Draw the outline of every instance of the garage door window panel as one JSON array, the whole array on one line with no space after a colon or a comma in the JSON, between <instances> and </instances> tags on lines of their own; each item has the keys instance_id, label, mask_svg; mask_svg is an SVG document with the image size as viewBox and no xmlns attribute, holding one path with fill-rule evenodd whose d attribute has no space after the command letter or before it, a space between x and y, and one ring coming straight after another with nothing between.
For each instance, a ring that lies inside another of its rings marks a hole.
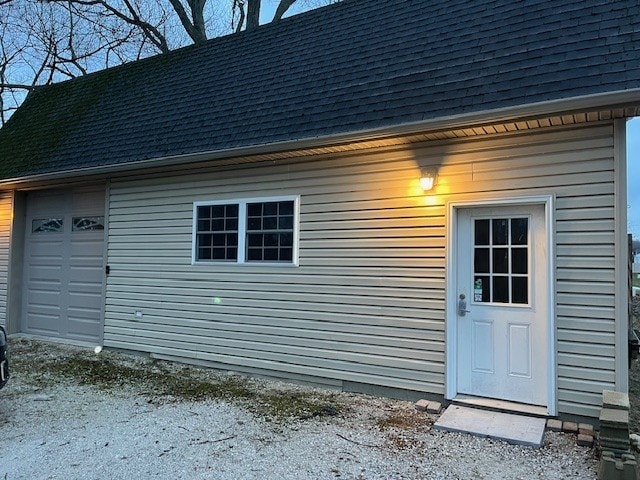
<instances>
[{"instance_id":1,"label":"garage door window panel","mask_svg":"<svg viewBox=\"0 0 640 480\"><path fill-rule=\"evenodd\" d=\"M41 219L36 219L32 220L32 233L59 233L63 231L64 225L63 218L45 218Z\"/></svg>"},{"instance_id":2,"label":"garage door window panel","mask_svg":"<svg viewBox=\"0 0 640 480\"><path fill-rule=\"evenodd\" d=\"M90 217L72 217L72 231L76 232L91 231L104 231L104 216L92 216Z\"/></svg>"}]
</instances>

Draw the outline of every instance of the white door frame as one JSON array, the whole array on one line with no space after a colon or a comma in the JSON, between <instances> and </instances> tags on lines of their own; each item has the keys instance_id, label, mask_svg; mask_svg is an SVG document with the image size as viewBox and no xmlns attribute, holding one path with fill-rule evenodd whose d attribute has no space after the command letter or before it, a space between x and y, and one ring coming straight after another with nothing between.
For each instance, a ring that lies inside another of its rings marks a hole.
<instances>
[{"instance_id":1,"label":"white door frame","mask_svg":"<svg viewBox=\"0 0 640 480\"><path fill-rule=\"evenodd\" d=\"M545 217L548 280L547 291L548 304L547 333L547 352L548 358L547 381L547 414L553 416L557 414L556 393L556 367L555 310L556 299L555 290L555 261L554 196L550 195L533 196L479 198L474 200L452 201L447 202L447 239L446 262L446 316L445 331L446 339L445 398L450 400L455 398L458 393L457 378L457 324L458 320L457 309L457 278L456 257L458 210L465 208L529 205L544 205Z\"/></svg>"}]
</instances>

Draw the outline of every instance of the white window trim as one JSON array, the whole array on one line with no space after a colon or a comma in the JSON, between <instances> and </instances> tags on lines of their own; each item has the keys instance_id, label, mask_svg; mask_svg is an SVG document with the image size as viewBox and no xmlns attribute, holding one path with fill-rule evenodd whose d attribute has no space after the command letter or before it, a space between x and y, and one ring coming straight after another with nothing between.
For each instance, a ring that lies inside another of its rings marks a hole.
<instances>
[{"instance_id":1,"label":"white window trim","mask_svg":"<svg viewBox=\"0 0 640 480\"><path fill-rule=\"evenodd\" d=\"M294 196L283 196L221 199L193 202L192 227L192 265L236 265L290 267L299 265L299 251L300 195ZM294 205L293 232L293 249L291 262L246 261L246 230L247 204L254 203L281 202L283 201L293 201ZM196 246L197 230L197 211L199 206L224 205L229 204L238 204L238 254L237 261L201 261L197 260L197 250Z\"/></svg>"}]
</instances>

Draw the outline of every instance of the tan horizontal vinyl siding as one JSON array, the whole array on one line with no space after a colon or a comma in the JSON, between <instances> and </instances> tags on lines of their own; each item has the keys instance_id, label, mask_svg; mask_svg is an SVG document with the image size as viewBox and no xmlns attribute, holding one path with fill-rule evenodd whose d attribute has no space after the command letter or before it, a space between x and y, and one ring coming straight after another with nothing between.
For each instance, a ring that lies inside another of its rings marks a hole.
<instances>
[{"instance_id":1,"label":"tan horizontal vinyl siding","mask_svg":"<svg viewBox=\"0 0 640 480\"><path fill-rule=\"evenodd\" d=\"M9 261L10 243L12 219L13 199L12 192L0 192L0 324L7 326L7 301L8 281Z\"/></svg>"},{"instance_id":2,"label":"tan horizontal vinyl siding","mask_svg":"<svg viewBox=\"0 0 640 480\"><path fill-rule=\"evenodd\" d=\"M234 168L197 168L111 180L108 257L111 270L107 286L105 345L224 363L233 368L261 369L416 390L444 394L445 222L445 202L489 196L556 194L557 303L556 320L559 411L595 415L597 389L610 388L614 383L613 251L614 247L613 138L611 124L592 127L552 129L429 143L339 155L335 154ZM300 194L299 266L191 264L193 202ZM418 188L419 168L426 165L438 166L438 187L425 196ZM137 310L144 312L141 320L134 317Z\"/></svg>"}]
</instances>

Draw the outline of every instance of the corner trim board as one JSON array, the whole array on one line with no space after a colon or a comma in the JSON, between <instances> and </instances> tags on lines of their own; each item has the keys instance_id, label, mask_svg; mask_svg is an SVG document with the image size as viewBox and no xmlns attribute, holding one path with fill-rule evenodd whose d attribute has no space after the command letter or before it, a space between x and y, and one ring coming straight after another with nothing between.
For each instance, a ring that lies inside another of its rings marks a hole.
<instances>
[{"instance_id":1,"label":"corner trim board","mask_svg":"<svg viewBox=\"0 0 640 480\"><path fill-rule=\"evenodd\" d=\"M615 279L615 367L615 385L616 391L628 393L628 360L627 356L628 326L628 304L629 298L627 272L628 259L627 238L627 224L626 145L626 119L614 120L614 181L615 203L615 220L614 224L615 232L615 257L614 266L616 274Z\"/></svg>"}]
</instances>

